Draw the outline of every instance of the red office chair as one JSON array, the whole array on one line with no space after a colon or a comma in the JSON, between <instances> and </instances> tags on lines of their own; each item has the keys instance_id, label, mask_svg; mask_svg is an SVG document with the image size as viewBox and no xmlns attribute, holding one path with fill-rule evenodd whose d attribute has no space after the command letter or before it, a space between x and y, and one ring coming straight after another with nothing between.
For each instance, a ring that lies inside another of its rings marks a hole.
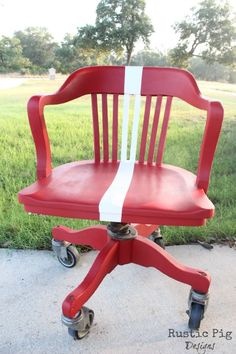
<instances>
[{"instance_id":1,"label":"red office chair","mask_svg":"<svg viewBox=\"0 0 236 354\"><path fill-rule=\"evenodd\" d=\"M94 312L83 306L95 291L105 276L118 265L133 263L147 267L154 267L174 279L191 286L189 301L189 328L198 330L208 302L208 290L210 283L210 275L206 272L180 264L156 243L147 238L154 234L159 225L201 226L214 215L214 206L206 195L213 158L223 119L223 109L220 103L203 98L193 77L189 72L175 68L99 66L79 69L70 75L58 91L52 95L33 96L28 103L28 115L37 153L37 181L28 187L19 192L19 202L23 203L26 211L34 213L72 218L93 219L110 222L107 227L102 225L89 227L79 231L74 231L66 227L58 226L53 229L53 248L62 264L70 268L76 264L78 253L72 244L89 245L100 251L91 269L81 284L66 297L62 307L63 311L62 320L71 335L76 339L82 338L88 333L93 321ZM50 147L43 112L44 106L64 103L87 94L91 95L94 148L94 160L71 162L52 169ZM174 96L199 109L207 111L207 119L200 152L197 175L179 167L165 164L162 161L172 102ZM163 122L157 144L157 132L160 112L165 101ZM129 115L130 95L134 100L134 107L131 119ZM140 104L145 99L144 115L141 115ZM101 94L101 121L99 115L98 100ZM141 126L141 142L138 148L138 134ZM109 103L112 107L112 114L109 115ZM109 118L113 129L109 130ZM152 105L154 113L150 116ZM129 134L132 140L128 144Z\"/></svg>"}]
</instances>

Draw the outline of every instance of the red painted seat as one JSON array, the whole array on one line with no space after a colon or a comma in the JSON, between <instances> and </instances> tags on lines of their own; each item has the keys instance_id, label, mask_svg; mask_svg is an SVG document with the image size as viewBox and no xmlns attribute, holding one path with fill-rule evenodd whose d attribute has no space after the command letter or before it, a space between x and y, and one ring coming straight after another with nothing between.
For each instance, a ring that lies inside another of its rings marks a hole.
<instances>
[{"instance_id":1,"label":"red painted seat","mask_svg":"<svg viewBox=\"0 0 236 354\"><path fill-rule=\"evenodd\" d=\"M223 120L223 108L219 102L208 100L202 97L195 80L189 72L177 68L127 67L105 66L107 67L91 67L80 69L71 74L58 91L50 95L33 96L28 103L28 115L37 153L37 181L19 192L19 202L24 204L26 211L41 214L84 219L94 219L110 222L107 229L104 225L94 226L77 231L61 226L53 228L53 248L62 264L69 267L73 266L74 255L68 243L91 245L95 249L101 250L88 274L80 285L68 295L63 304L63 323L69 327L69 332L74 338L83 337L89 330L94 314L83 306L97 288L105 276L118 265L133 263L148 267L153 266L170 277L192 287L189 300L189 328L198 329L208 301L208 290L210 283L210 275L206 272L185 266L176 261L163 249L146 238L160 225L184 225L199 226L214 215L214 206L206 195L215 151ZM94 157L92 161L77 161L52 168L50 146L44 116L44 106L49 105L61 104L85 95L91 96ZM206 112L206 123L199 155L197 175L180 167L163 164L163 157L171 112L172 101L176 98ZM130 100L134 100L132 110L130 110ZM144 109L140 108L144 100ZM137 222L130 227L126 225ZM137 234L133 231L135 226Z\"/></svg>"},{"instance_id":2,"label":"red painted seat","mask_svg":"<svg viewBox=\"0 0 236 354\"><path fill-rule=\"evenodd\" d=\"M132 180L123 205L121 222L127 222L161 224L170 225L202 225L205 219L212 217L214 211L214 207L202 189L198 189L195 184L196 178L192 173L180 168L168 165L163 165L159 167L135 163ZM74 162L60 166L54 169L51 175L37 182L20 192L19 197L21 203L24 203L26 210L30 212L74 218L83 218L99 220L99 204L101 199L113 180L117 172L118 164L110 163L105 163L96 164L92 161L84 163Z\"/></svg>"}]
</instances>

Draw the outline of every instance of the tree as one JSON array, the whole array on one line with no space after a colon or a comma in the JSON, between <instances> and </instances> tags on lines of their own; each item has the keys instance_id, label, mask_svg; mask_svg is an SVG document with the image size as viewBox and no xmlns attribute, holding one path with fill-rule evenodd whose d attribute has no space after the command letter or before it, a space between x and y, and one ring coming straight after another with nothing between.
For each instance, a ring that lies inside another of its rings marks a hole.
<instances>
[{"instance_id":1,"label":"tree","mask_svg":"<svg viewBox=\"0 0 236 354\"><path fill-rule=\"evenodd\" d=\"M196 78L201 80L214 81L229 81L230 75L232 71L229 67L224 66L224 65L217 62L211 64L207 63L203 60L200 58L196 57L192 57L189 62L188 70L193 73Z\"/></svg>"},{"instance_id":2,"label":"tree","mask_svg":"<svg viewBox=\"0 0 236 354\"><path fill-rule=\"evenodd\" d=\"M136 42L141 39L145 44L149 44L149 37L154 30L149 18L145 13L145 0L101 0L97 7L97 12L96 24L99 40L104 48L112 49L119 52L125 48L126 54L126 63L130 64L131 58Z\"/></svg>"},{"instance_id":3,"label":"tree","mask_svg":"<svg viewBox=\"0 0 236 354\"><path fill-rule=\"evenodd\" d=\"M133 57L131 61L132 65L149 66L168 66L168 57L162 53L158 51L148 50L144 50L140 51L136 54Z\"/></svg>"},{"instance_id":4,"label":"tree","mask_svg":"<svg viewBox=\"0 0 236 354\"><path fill-rule=\"evenodd\" d=\"M95 26L85 26L78 29L78 38L82 47L89 48L95 48L106 53L115 53L120 57L125 49L126 55L126 63L130 64L132 54L136 43L141 39L145 44L149 44L149 37L153 31L153 27L148 17L145 13L145 0L101 0L98 5L96 12L97 14Z\"/></svg>"},{"instance_id":5,"label":"tree","mask_svg":"<svg viewBox=\"0 0 236 354\"><path fill-rule=\"evenodd\" d=\"M74 40L72 35L68 34L67 34L62 42L61 41L60 47L57 48L55 53L57 61L59 62L59 65L57 69L62 73L68 73L73 71L76 69L75 64L77 57L77 51L74 45Z\"/></svg>"},{"instance_id":6,"label":"tree","mask_svg":"<svg viewBox=\"0 0 236 354\"><path fill-rule=\"evenodd\" d=\"M110 64L109 56L105 52L100 50L95 46L93 46L90 42L85 40L84 36L80 34L78 36L74 36L67 34L64 39L60 46L56 51L56 59L59 64L57 68L60 72L64 73L68 73L73 71L81 67L91 65L95 65Z\"/></svg>"},{"instance_id":7,"label":"tree","mask_svg":"<svg viewBox=\"0 0 236 354\"><path fill-rule=\"evenodd\" d=\"M8 72L19 71L26 67L30 65L29 61L25 58L23 57L22 52L22 48L19 39L15 38L11 38L4 36L0 39L0 72Z\"/></svg>"},{"instance_id":8,"label":"tree","mask_svg":"<svg viewBox=\"0 0 236 354\"><path fill-rule=\"evenodd\" d=\"M177 23L174 27L175 31L179 34L179 41L177 47L171 51L172 64L180 66L186 66L190 57L195 56L200 57L209 63L218 62L227 65L232 65L235 63L236 55L236 49L235 45L236 35L235 18L228 2L226 1L222 2L215 0L202 0L198 6L191 9L191 13L184 21Z\"/></svg>"},{"instance_id":9,"label":"tree","mask_svg":"<svg viewBox=\"0 0 236 354\"><path fill-rule=\"evenodd\" d=\"M46 28L42 27L29 27L23 31L19 31L15 32L14 37L20 40L21 45L23 50L23 56L29 59L32 64L35 68L36 71L41 71L46 70L53 65L55 57L55 50L57 47L56 43L53 40L53 38Z\"/></svg>"}]
</instances>

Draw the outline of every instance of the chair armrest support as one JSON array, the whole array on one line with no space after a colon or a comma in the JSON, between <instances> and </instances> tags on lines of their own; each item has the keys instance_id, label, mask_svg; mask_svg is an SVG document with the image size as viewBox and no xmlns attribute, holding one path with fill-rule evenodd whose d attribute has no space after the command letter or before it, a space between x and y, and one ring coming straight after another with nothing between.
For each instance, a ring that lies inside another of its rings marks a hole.
<instances>
[{"instance_id":1,"label":"chair armrest support","mask_svg":"<svg viewBox=\"0 0 236 354\"><path fill-rule=\"evenodd\" d=\"M83 90L75 83L76 89L74 89L73 85L73 79L75 74L71 74L58 91L52 94L46 95L39 95L31 97L28 103L27 108L29 121L35 145L37 160L37 175L38 179L44 178L50 175L51 171L51 156L50 145L47 131L44 116L44 106L49 105L61 104L72 100L79 97L83 94Z\"/></svg>"},{"instance_id":2,"label":"chair armrest support","mask_svg":"<svg viewBox=\"0 0 236 354\"><path fill-rule=\"evenodd\" d=\"M207 115L207 119L201 147L198 167L197 178L196 183L198 188L202 188L206 193L208 189L211 170L215 151L221 129L223 118L224 111L222 106L220 102L216 101L211 101L209 104Z\"/></svg>"},{"instance_id":3,"label":"chair armrest support","mask_svg":"<svg viewBox=\"0 0 236 354\"><path fill-rule=\"evenodd\" d=\"M37 161L37 177L39 180L44 178L50 175L51 171L51 156L50 145L47 131L43 112L45 104L52 104L52 100L50 99L50 95L46 96L35 96L31 97L28 103L27 108L29 121L31 130L35 145Z\"/></svg>"}]
</instances>

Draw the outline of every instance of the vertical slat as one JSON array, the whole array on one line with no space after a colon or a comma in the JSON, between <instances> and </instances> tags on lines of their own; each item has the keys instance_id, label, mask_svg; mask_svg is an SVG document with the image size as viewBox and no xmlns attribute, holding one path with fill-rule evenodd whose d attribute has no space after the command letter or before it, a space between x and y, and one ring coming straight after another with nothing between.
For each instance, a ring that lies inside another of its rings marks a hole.
<instances>
[{"instance_id":1,"label":"vertical slat","mask_svg":"<svg viewBox=\"0 0 236 354\"><path fill-rule=\"evenodd\" d=\"M151 96L147 96L146 99L144 116L142 134L141 138L140 153L139 162L142 163L144 162L146 147L147 136L149 121L150 111L151 105L151 101L152 97Z\"/></svg>"},{"instance_id":2,"label":"vertical slat","mask_svg":"<svg viewBox=\"0 0 236 354\"><path fill-rule=\"evenodd\" d=\"M94 140L94 146L95 162L100 162L100 152L99 129L98 113L97 96L96 94L92 94L91 96L92 106L93 124Z\"/></svg>"},{"instance_id":3,"label":"vertical slat","mask_svg":"<svg viewBox=\"0 0 236 354\"><path fill-rule=\"evenodd\" d=\"M117 161L118 147L118 96L119 95L115 94L113 96L113 115L112 134L112 161L115 162Z\"/></svg>"},{"instance_id":4,"label":"vertical slat","mask_svg":"<svg viewBox=\"0 0 236 354\"><path fill-rule=\"evenodd\" d=\"M160 138L158 147L157 158L157 165L161 165L163 156L165 144L167 131L169 118L170 116L171 105L172 101L172 97L168 96L166 102L165 110L164 115L163 121Z\"/></svg>"},{"instance_id":5,"label":"vertical slat","mask_svg":"<svg viewBox=\"0 0 236 354\"><path fill-rule=\"evenodd\" d=\"M153 121L151 135L150 139L150 143L148 155L148 164L152 164L153 160L154 150L155 148L156 138L158 126L160 114L162 101L162 96L158 96L156 100L156 104L155 109Z\"/></svg>"},{"instance_id":6,"label":"vertical slat","mask_svg":"<svg viewBox=\"0 0 236 354\"><path fill-rule=\"evenodd\" d=\"M108 130L108 118L107 99L107 94L102 94L102 108L103 134L103 158L104 162L108 162L109 158L109 149Z\"/></svg>"}]
</instances>

